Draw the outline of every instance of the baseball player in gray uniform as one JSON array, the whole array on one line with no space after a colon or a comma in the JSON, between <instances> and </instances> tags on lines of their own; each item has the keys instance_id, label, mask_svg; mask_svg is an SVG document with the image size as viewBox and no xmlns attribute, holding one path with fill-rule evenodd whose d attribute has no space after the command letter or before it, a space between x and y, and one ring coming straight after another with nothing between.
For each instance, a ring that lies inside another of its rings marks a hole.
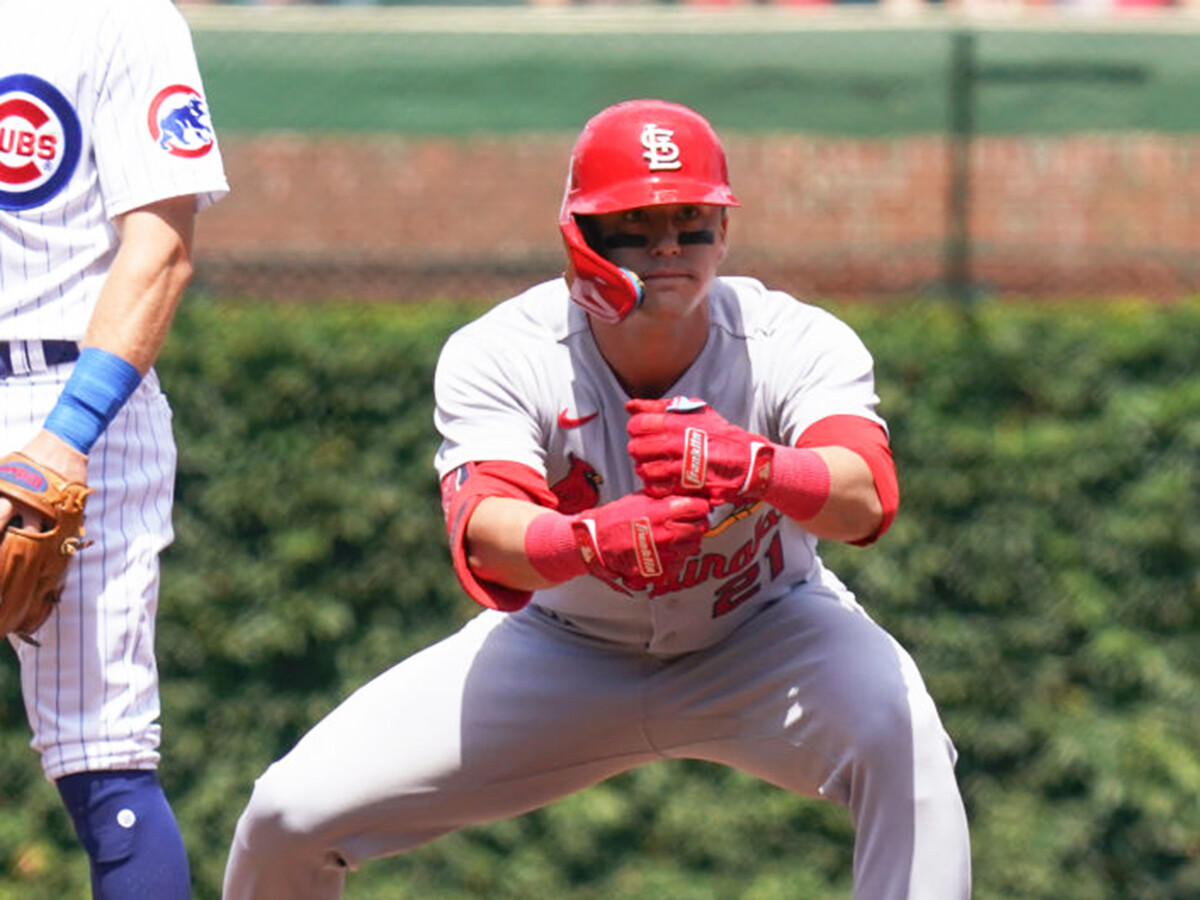
<instances>
[{"instance_id":1,"label":"baseball player in gray uniform","mask_svg":"<svg viewBox=\"0 0 1200 900\"><path fill-rule=\"evenodd\" d=\"M18 451L92 489L84 524L91 543L72 562L56 613L27 641L15 640L26 710L45 775L56 784L91 862L93 894L104 900L176 900L190 896L189 865L174 817L155 775L160 737L154 626L158 589L158 553L172 540L171 513L175 458L170 411L152 367L190 274L194 214L228 190L186 23L168 0L0 0L0 380L0 452ZM0 500L0 531L22 511Z\"/></svg>"},{"instance_id":2,"label":"baseball player in gray uniform","mask_svg":"<svg viewBox=\"0 0 1200 900\"><path fill-rule=\"evenodd\" d=\"M373 857L400 853L459 828L521 814L639 765L690 757L730 765L790 791L846 806L856 830L853 879L856 900L963 900L971 892L968 829L953 769L955 754L912 658L871 618L817 554L818 538L867 545L884 534L898 507L898 486L874 387L872 358L852 330L830 314L746 277L720 277L735 200L719 138L700 114L672 103L642 99L612 106L589 121L574 147L560 219L568 263L565 277L534 286L457 331L443 348L436 374L436 422L444 440L436 457L455 570L466 592L486 608L460 631L395 666L353 694L260 777L235 834L225 880L225 900L326 900L340 896L347 872Z\"/></svg>"}]
</instances>

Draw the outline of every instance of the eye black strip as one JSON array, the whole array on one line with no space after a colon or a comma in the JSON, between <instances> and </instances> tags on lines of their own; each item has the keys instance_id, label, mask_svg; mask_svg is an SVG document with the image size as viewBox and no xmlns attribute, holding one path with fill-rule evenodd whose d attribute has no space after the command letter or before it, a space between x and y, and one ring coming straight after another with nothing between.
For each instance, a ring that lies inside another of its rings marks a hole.
<instances>
[{"instance_id":1,"label":"eye black strip","mask_svg":"<svg viewBox=\"0 0 1200 900\"><path fill-rule=\"evenodd\" d=\"M602 237L605 249L631 248L640 248L648 245L648 239L644 235L621 233L614 233ZM706 244L715 244L715 236L713 231L706 229L701 230L680 232L678 236L679 245Z\"/></svg>"}]
</instances>

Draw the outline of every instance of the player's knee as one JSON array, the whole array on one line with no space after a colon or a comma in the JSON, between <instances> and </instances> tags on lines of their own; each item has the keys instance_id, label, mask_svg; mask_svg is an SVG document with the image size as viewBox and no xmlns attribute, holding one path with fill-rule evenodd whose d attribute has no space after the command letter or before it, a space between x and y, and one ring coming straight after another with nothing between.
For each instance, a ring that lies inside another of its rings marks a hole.
<instances>
[{"instance_id":1,"label":"player's knee","mask_svg":"<svg viewBox=\"0 0 1200 900\"><path fill-rule=\"evenodd\" d=\"M945 749L945 734L932 699L922 690L910 690L907 686L898 683L890 689L879 689L868 702L855 709L852 742L857 756L861 763L878 766L884 769L893 768L897 759L904 756L922 757L934 746Z\"/></svg>"},{"instance_id":2,"label":"player's knee","mask_svg":"<svg viewBox=\"0 0 1200 900\"><path fill-rule=\"evenodd\" d=\"M895 760L897 748L910 742L910 721L907 707L900 698L888 694L875 697L872 703L864 705L854 712L851 741L855 755L860 761L868 764L877 762L886 766L889 760Z\"/></svg>"},{"instance_id":3,"label":"player's knee","mask_svg":"<svg viewBox=\"0 0 1200 900\"><path fill-rule=\"evenodd\" d=\"M291 782L277 764L268 769L256 782L250 799L238 822L237 831L238 842L245 851L266 858L279 858L306 854L317 850L321 843L319 819L305 806L303 798L310 796L310 790Z\"/></svg>"}]
</instances>

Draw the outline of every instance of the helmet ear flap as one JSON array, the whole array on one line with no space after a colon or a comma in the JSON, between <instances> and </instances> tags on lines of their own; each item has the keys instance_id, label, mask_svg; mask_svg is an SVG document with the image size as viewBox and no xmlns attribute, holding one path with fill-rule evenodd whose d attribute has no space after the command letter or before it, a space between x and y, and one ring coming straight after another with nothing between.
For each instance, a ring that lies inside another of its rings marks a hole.
<instances>
[{"instance_id":1,"label":"helmet ear flap","mask_svg":"<svg viewBox=\"0 0 1200 900\"><path fill-rule=\"evenodd\" d=\"M567 214L560 223L566 249L568 265L565 275L569 287L571 299L600 320L612 324L620 323L640 305L644 292L643 282L636 274L605 259L588 244L574 216Z\"/></svg>"}]
</instances>

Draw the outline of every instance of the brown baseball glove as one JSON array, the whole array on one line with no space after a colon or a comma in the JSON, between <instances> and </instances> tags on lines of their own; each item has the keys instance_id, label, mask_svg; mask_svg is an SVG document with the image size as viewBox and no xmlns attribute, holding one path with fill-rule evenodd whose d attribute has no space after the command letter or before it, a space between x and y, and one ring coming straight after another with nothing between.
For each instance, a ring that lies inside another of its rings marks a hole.
<instances>
[{"instance_id":1,"label":"brown baseball glove","mask_svg":"<svg viewBox=\"0 0 1200 900\"><path fill-rule=\"evenodd\" d=\"M0 637L15 633L28 642L37 644L32 635L50 616L62 593L68 564L72 556L88 544L83 539L84 502L93 489L67 480L63 476L20 453L12 453L0 458L0 494L14 505L14 516L0 535Z\"/></svg>"}]
</instances>

